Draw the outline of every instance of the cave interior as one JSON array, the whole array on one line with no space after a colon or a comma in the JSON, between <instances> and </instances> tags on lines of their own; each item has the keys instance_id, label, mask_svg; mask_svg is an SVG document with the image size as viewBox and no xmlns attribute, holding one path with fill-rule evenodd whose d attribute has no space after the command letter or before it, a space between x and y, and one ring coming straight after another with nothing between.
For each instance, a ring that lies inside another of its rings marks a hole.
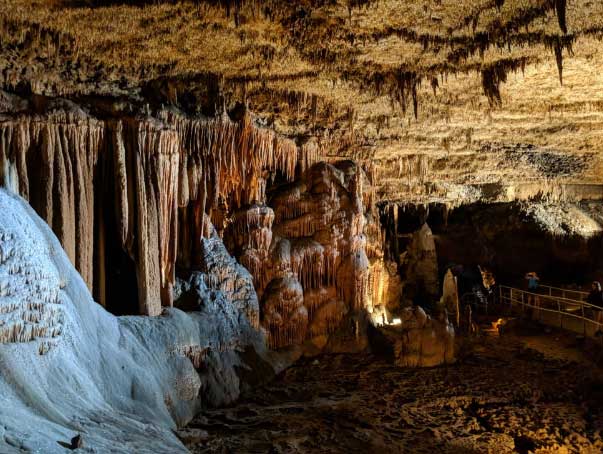
<instances>
[{"instance_id":1,"label":"cave interior","mask_svg":"<svg viewBox=\"0 0 603 454\"><path fill-rule=\"evenodd\" d=\"M603 242L603 2L588 0L139 0L1 0L0 19L0 391L7 402L0 411L0 452L297 452L594 453L603 451L603 349Z\"/></svg>"}]
</instances>

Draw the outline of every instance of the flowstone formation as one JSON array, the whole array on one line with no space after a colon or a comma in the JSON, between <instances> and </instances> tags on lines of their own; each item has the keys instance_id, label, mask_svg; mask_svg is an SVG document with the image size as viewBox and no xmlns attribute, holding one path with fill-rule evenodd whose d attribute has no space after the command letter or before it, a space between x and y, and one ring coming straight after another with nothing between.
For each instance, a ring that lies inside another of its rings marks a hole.
<instances>
[{"instance_id":1,"label":"flowstone formation","mask_svg":"<svg viewBox=\"0 0 603 454\"><path fill-rule=\"evenodd\" d=\"M319 348L325 347L330 335L339 329L344 319L350 320L349 324L356 335L369 302L369 260L367 256L364 230L367 219L362 199L365 174L356 164L346 161L333 164L317 163L292 183L275 185L262 201L236 213L231 227L224 235L229 237L242 264L248 268L254 277L254 284L261 301L262 325L266 330L270 347L275 349L302 343L308 339Z\"/></svg>"},{"instance_id":2,"label":"flowstone formation","mask_svg":"<svg viewBox=\"0 0 603 454\"><path fill-rule=\"evenodd\" d=\"M21 198L0 189L0 337L0 393L2 400L0 407L0 453L31 451L62 454L78 434L84 448L122 453L187 452L172 431L188 422L201 406L233 403L244 387L274 375L263 336L248 323L257 313L257 302L249 274L230 257L215 234L201 243L215 265L208 274L197 272L190 284L183 285L193 296L198 306L197 312L185 313L176 309L166 309L160 317L114 317L94 302L85 283L73 267L58 241L47 226ZM229 276L224 280L219 271L227 271Z\"/></svg>"}]
</instances>

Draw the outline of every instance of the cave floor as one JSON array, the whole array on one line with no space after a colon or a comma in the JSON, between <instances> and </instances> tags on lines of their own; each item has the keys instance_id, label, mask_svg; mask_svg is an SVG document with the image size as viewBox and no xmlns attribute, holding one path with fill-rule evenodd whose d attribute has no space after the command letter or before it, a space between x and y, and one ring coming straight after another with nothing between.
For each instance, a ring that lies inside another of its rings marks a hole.
<instances>
[{"instance_id":1,"label":"cave floor","mask_svg":"<svg viewBox=\"0 0 603 454\"><path fill-rule=\"evenodd\" d=\"M483 330L481 336L461 346L458 362L452 366L429 369L399 369L385 359L369 355L337 355L302 361L284 372L271 383L245 397L235 407L204 412L192 422L187 430L204 436L189 437L187 444L191 452L250 453L290 453L295 452L348 453L352 452L467 453L564 453L568 452L603 453L603 374L575 345L574 336L560 332L525 335L510 334L499 337L493 330Z\"/></svg>"}]
</instances>

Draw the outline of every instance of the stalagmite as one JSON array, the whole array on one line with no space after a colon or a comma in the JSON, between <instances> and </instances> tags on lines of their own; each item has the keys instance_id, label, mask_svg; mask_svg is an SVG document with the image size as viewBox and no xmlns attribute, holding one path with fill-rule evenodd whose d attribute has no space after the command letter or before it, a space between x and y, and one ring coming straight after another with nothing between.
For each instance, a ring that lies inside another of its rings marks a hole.
<instances>
[{"instance_id":1,"label":"stalagmite","mask_svg":"<svg viewBox=\"0 0 603 454\"><path fill-rule=\"evenodd\" d=\"M347 314L365 309L369 300L369 262L365 252L367 241L364 232L366 221L362 198L363 173L357 166L344 163L339 166L316 162L293 183L279 187L271 193L266 205L260 200L241 209L234 216L233 223L226 233L239 253L239 260L252 273L257 293L262 297L263 325L270 334L271 345L281 347L301 342L299 329L291 330L286 326L290 317L283 301L290 300L283 288L283 280L296 282L302 292L306 323L314 324L309 336L330 335ZM295 309L295 320L303 318L301 310Z\"/></svg>"},{"instance_id":2,"label":"stalagmite","mask_svg":"<svg viewBox=\"0 0 603 454\"><path fill-rule=\"evenodd\" d=\"M444 277L442 296L442 306L446 309L451 321L455 327L459 327L460 321L460 314L458 290L457 283L457 279L453 274L451 269L448 269Z\"/></svg>"},{"instance_id":3,"label":"stalagmite","mask_svg":"<svg viewBox=\"0 0 603 454\"><path fill-rule=\"evenodd\" d=\"M401 325L395 327L398 338L394 346L395 363L403 367L432 367L437 365L453 363L455 359L454 344L454 330L445 317L440 320L434 320L419 307L404 309L401 318Z\"/></svg>"},{"instance_id":4,"label":"stalagmite","mask_svg":"<svg viewBox=\"0 0 603 454\"><path fill-rule=\"evenodd\" d=\"M411 242L406 255L403 275L405 280L409 282L415 282L413 292L405 293L404 297L408 299L419 297L424 300L435 300L439 292L439 284L437 259L435 243L431 230L425 222L420 229L413 233Z\"/></svg>"}]
</instances>

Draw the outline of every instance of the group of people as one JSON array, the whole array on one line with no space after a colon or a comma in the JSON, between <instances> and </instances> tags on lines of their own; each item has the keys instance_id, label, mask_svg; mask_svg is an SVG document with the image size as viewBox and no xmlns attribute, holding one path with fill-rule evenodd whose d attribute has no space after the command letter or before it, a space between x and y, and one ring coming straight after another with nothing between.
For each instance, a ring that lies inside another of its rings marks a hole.
<instances>
[{"instance_id":1,"label":"group of people","mask_svg":"<svg viewBox=\"0 0 603 454\"><path fill-rule=\"evenodd\" d=\"M591 289L587 297L586 302L594 306L599 307L603 309L603 293L601 285L598 281L592 283ZM528 290L531 292L536 292L538 289L540 279L536 272L528 272L525 276L527 283Z\"/></svg>"}]
</instances>

